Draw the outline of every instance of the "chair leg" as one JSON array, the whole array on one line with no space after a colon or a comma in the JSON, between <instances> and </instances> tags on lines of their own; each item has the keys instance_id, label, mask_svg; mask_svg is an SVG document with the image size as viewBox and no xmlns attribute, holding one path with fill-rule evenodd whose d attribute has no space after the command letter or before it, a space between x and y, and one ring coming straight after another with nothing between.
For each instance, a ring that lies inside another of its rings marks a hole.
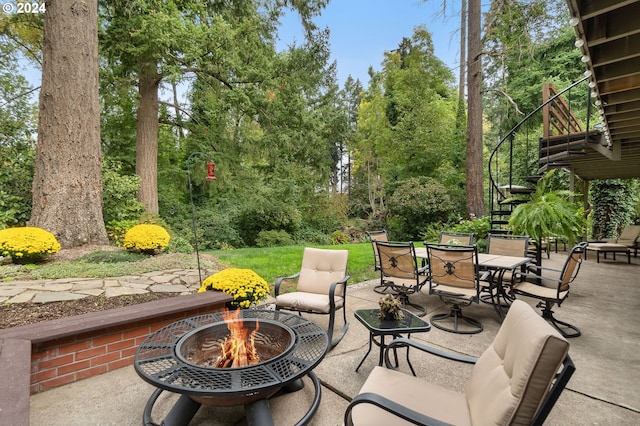
<instances>
[{"instance_id":1,"label":"chair leg","mask_svg":"<svg viewBox=\"0 0 640 426\"><path fill-rule=\"evenodd\" d=\"M330 313L329 323L327 332L329 343L329 350L336 346L342 339L345 335L349 327L349 324L346 319L346 310L344 307L341 309L343 312L343 318L344 324L342 328L335 338L333 338L333 334L335 322L335 311Z\"/></svg>"},{"instance_id":2,"label":"chair leg","mask_svg":"<svg viewBox=\"0 0 640 426\"><path fill-rule=\"evenodd\" d=\"M442 330L460 334L475 334L483 331L483 327L480 322L472 318L464 316L460 307L457 304L453 304L449 313L432 315L430 321L433 326ZM453 318L453 328L440 324L449 318ZM460 321L464 322L470 326L470 329L459 329Z\"/></svg>"},{"instance_id":3,"label":"chair leg","mask_svg":"<svg viewBox=\"0 0 640 426\"><path fill-rule=\"evenodd\" d=\"M421 317L425 316L427 312L425 307L415 304L409 301L409 297L407 293L402 292L398 294L398 295L402 304L404 308L412 307L413 309L417 311L415 314L420 317Z\"/></svg>"},{"instance_id":4,"label":"chair leg","mask_svg":"<svg viewBox=\"0 0 640 426\"><path fill-rule=\"evenodd\" d=\"M562 336L566 338L570 338L577 337L581 335L581 331L575 326L566 322L556 319L553 314L554 312L550 309L553 305L546 301L543 306L542 317L546 320L560 332ZM538 306L542 305L542 301Z\"/></svg>"}]
</instances>

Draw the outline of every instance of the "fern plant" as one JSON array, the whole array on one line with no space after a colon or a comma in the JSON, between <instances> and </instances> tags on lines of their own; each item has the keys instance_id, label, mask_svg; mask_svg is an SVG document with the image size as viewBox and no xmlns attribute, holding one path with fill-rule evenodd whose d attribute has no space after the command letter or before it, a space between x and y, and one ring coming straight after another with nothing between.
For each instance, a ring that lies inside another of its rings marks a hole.
<instances>
[{"instance_id":1,"label":"fern plant","mask_svg":"<svg viewBox=\"0 0 640 426\"><path fill-rule=\"evenodd\" d=\"M579 195L570 191L553 189L549 183L554 171L550 171L539 181L535 192L529 195L529 200L514 209L509 220L509 226L515 234L528 235L537 245L536 261L539 265L541 261L542 239L551 237L566 239L572 244L584 233L585 221L581 214L581 209L576 208L575 204L570 201L571 197ZM517 199L513 196L512 200Z\"/></svg>"}]
</instances>

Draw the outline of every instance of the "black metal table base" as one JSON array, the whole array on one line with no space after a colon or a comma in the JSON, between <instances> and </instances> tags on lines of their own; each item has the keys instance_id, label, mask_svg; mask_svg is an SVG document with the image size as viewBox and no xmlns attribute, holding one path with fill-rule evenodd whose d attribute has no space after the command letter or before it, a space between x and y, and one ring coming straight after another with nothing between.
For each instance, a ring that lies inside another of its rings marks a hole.
<instances>
[{"instance_id":1,"label":"black metal table base","mask_svg":"<svg viewBox=\"0 0 640 426\"><path fill-rule=\"evenodd\" d=\"M146 404L143 415L143 426L187 426L203 404L194 400L186 394L182 394L176 402L162 422L159 424L153 422L152 415L153 407L163 390L158 388L152 394ZM274 426L272 414L269 404L269 399L264 398L245 405L245 412L248 426ZM311 371L306 374L313 381L315 396L309 409L306 413L296 424L296 426L303 426L309 423L319 408L321 397L321 383L315 374ZM298 391L304 387L304 383L300 378L282 387L276 395Z\"/></svg>"}]
</instances>

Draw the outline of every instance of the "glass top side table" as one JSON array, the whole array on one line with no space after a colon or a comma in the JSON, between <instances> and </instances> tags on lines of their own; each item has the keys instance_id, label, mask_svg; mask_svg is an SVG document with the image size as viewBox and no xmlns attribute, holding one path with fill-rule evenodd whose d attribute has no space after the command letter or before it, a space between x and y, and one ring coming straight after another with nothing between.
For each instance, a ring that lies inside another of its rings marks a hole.
<instances>
[{"instance_id":1,"label":"glass top side table","mask_svg":"<svg viewBox=\"0 0 640 426\"><path fill-rule=\"evenodd\" d=\"M357 372L371 351L374 344L380 348L379 353L379 367L383 362L384 350L386 347L385 336L400 337L405 333L409 339L411 333L426 332L430 331L431 327L429 323L403 308L404 318L400 320L384 320L379 317L380 309L364 309L355 311L354 315L369 331L369 347L367 352L355 370ZM409 360L408 347L407 350L407 362L413 374L416 375ZM396 366L398 365L397 354L394 352Z\"/></svg>"}]
</instances>

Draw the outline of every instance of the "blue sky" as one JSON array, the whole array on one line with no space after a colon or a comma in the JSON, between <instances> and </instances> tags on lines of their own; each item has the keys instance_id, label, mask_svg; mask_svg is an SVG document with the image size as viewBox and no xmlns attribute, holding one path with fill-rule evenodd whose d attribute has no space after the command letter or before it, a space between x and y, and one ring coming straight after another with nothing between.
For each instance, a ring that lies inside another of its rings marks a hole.
<instances>
[{"instance_id":1,"label":"blue sky","mask_svg":"<svg viewBox=\"0 0 640 426\"><path fill-rule=\"evenodd\" d=\"M332 60L336 60L338 80L341 86L349 75L360 80L366 88L369 80L367 72L369 66L373 66L374 70L380 70L384 52L397 48L403 37L411 37L414 27L423 24L432 35L436 56L451 68L456 76L459 59L459 17L451 7L443 18L441 11L442 0L430 0L426 3L420 0L331 0L320 16L313 20L318 27L329 27ZM290 13L281 20L280 37L280 47L283 49L294 41L301 45L303 38L299 18L296 13ZM457 2L448 1L448 5L458 6Z\"/></svg>"}]
</instances>

